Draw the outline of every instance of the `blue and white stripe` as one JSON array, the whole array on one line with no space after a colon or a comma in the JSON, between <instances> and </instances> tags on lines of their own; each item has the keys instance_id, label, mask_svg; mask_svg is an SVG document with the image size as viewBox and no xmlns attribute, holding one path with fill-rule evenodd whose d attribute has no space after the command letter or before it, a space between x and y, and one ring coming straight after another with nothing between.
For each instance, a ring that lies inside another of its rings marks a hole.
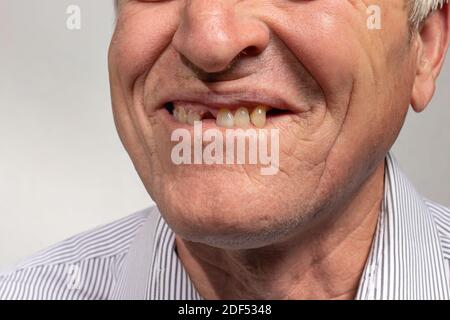
<instances>
[{"instance_id":1,"label":"blue and white stripe","mask_svg":"<svg viewBox=\"0 0 450 320\"><path fill-rule=\"evenodd\" d=\"M175 235L162 218L157 208L152 207L105 226L78 235L39 253L8 271L0 274L0 299L183 299L192 300L201 299L177 255L175 245ZM385 193L377 228L370 253L358 288L357 299L450 299L450 210L424 198L419 194L401 171L392 155L386 156Z\"/></svg>"}]
</instances>

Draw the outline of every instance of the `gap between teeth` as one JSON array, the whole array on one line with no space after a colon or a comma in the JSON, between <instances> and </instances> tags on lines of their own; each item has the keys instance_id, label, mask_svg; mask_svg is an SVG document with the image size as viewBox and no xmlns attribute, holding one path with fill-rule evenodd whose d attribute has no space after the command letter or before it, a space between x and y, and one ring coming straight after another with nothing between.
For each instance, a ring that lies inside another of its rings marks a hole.
<instances>
[{"instance_id":1,"label":"gap between teeth","mask_svg":"<svg viewBox=\"0 0 450 320\"><path fill-rule=\"evenodd\" d=\"M250 124L258 128L263 128L266 123L266 114L270 108L262 105L255 107L250 113L247 108L243 107L238 108L234 113L228 109L224 108L219 110L216 116L216 124L221 127L230 128L236 127L245 129L250 126ZM195 121L202 121L203 117L207 112L205 111L187 110L181 106L174 106L173 115L178 122L193 125Z\"/></svg>"}]
</instances>

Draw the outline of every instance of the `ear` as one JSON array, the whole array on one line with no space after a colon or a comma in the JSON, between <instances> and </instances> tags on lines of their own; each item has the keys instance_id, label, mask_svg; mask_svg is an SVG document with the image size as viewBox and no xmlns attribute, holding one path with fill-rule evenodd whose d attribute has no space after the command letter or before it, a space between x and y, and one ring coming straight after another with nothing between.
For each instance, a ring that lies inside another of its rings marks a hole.
<instances>
[{"instance_id":1,"label":"ear","mask_svg":"<svg viewBox=\"0 0 450 320\"><path fill-rule=\"evenodd\" d=\"M431 100L435 92L436 80L441 70L445 57L449 43L450 25L450 21L449 6L446 4L441 10L437 10L428 17L423 24L416 37L417 45L417 53L416 72L411 101L413 109L417 112L423 111Z\"/></svg>"}]
</instances>

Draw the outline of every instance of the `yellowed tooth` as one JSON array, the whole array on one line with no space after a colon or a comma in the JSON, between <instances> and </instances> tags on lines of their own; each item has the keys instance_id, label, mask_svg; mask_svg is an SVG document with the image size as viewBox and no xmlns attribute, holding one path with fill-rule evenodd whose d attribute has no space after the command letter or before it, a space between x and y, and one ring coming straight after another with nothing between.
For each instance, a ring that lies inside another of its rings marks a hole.
<instances>
[{"instance_id":1,"label":"yellowed tooth","mask_svg":"<svg viewBox=\"0 0 450 320\"><path fill-rule=\"evenodd\" d=\"M234 124L234 119L233 115L230 110L223 108L225 109L220 109L217 115L216 120L216 124L221 127L232 128L233 128Z\"/></svg>"},{"instance_id":2,"label":"yellowed tooth","mask_svg":"<svg viewBox=\"0 0 450 320\"><path fill-rule=\"evenodd\" d=\"M183 107L177 106L174 109L173 114L174 118L179 122L182 123L186 123L187 121L187 115L186 111Z\"/></svg>"},{"instance_id":3,"label":"yellowed tooth","mask_svg":"<svg viewBox=\"0 0 450 320\"><path fill-rule=\"evenodd\" d=\"M201 121L201 116L199 112L191 110L189 110L187 114L187 123L190 125L194 125L194 122L197 121Z\"/></svg>"},{"instance_id":4,"label":"yellowed tooth","mask_svg":"<svg viewBox=\"0 0 450 320\"><path fill-rule=\"evenodd\" d=\"M241 128L245 128L244 129L248 127L250 123L250 117L247 108L241 107L238 109L237 109L234 115L234 126Z\"/></svg>"},{"instance_id":5,"label":"yellowed tooth","mask_svg":"<svg viewBox=\"0 0 450 320\"><path fill-rule=\"evenodd\" d=\"M266 106L260 105L262 106L257 106L252 112L250 116L251 123L256 127L258 128L262 128L265 126L266 122L266 113L268 109Z\"/></svg>"}]
</instances>

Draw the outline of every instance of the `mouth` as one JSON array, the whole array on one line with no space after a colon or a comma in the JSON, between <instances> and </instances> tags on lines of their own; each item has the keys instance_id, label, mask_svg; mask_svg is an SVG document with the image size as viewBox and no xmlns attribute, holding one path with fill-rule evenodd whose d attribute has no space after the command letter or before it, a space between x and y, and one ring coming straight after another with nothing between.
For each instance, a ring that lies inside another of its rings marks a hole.
<instances>
[{"instance_id":1,"label":"mouth","mask_svg":"<svg viewBox=\"0 0 450 320\"><path fill-rule=\"evenodd\" d=\"M223 105L213 104L209 104L180 100L165 102L164 107L167 111L175 120L181 124L194 125L195 121L208 122L214 122L218 127L229 128L240 128L245 129L253 127L260 128L264 128L268 120L285 115L293 114L292 110L278 108L265 104L248 102L244 103Z\"/></svg>"}]
</instances>

